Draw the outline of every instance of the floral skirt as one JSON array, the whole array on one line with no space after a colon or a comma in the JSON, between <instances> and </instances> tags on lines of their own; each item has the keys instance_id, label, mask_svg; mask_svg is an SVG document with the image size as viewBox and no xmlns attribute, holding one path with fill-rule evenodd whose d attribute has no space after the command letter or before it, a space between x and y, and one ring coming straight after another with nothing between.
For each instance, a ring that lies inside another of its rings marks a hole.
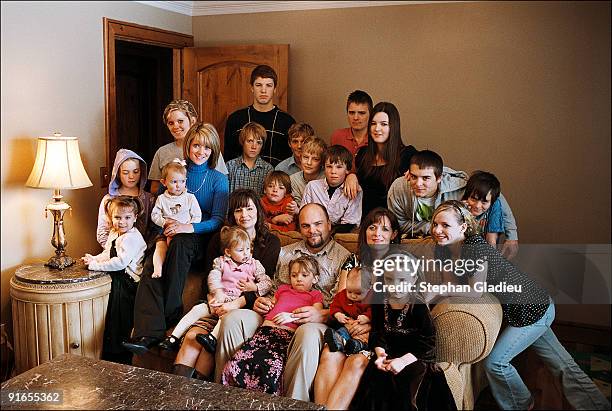
<instances>
[{"instance_id":1,"label":"floral skirt","mask_svg":"<svg viewBox=\"0 0 612 411\"><path fill-rule=\"evenodd\" d=\"M257 390L276 395L282 395L282 378L284 367L287 357L287 351L294 333L286 329L267 326L263 326L258 328L253 337L246 341L225 366L221 380L222 384Z\"/></svg>"}]
</instances>

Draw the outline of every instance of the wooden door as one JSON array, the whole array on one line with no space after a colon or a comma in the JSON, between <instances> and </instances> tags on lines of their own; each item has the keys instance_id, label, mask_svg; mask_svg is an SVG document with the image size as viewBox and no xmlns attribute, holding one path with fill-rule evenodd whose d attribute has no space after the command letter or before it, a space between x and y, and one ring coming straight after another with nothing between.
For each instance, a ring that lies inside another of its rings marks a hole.
<instances>
[{"instance_id":1,"label":"wooden door","mask_svg":"<svg viewBox=\"0 0 612 411\"><path fill-rule=\"evenodd\" d=\"M212 123L218 131L221 139L221 146L223 151L224 134L227 117L234 111L252 103L252 93L250 87L250 73L257 65L266 64L272 67L278 75L278 82L276 92L275 102L282 110L287 111L288 57L289 45L239 45L229 46L190 48L183 49L183 75L182 94L183 98L190 101L197 107L200 121Z\"/></svg>"}]
</instances>

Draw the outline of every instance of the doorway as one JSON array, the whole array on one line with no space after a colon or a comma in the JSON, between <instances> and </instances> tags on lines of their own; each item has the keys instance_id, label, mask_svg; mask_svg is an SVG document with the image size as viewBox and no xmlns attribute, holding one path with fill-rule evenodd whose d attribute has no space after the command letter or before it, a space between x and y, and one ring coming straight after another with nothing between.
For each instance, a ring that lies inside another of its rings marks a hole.
<instances>
[{"instance_id":1,"label":"doorway","mask_svg":"<svg viewBox=\"0 0 612 411\"><path fill-rule=\"evenodd\" d=\"M183 48L193 46L193 36L132 23L113 20L103 17L104 43L105 113L106 166L100 169L101 187L108 187L110 172L118 148L128 148L138 153L149 165L157 147L171 141L171 137L161 123L163 110L169 101L181 97L181 57Z\"/></svg>"},{"instance_id":2,"label":"doorway","mask_svg":"<svg viewBox=\"0 0 612 411\"><path fill-rule=\"evenodd\" d=\"M119 40L115 41L115 62L117 125L117 147L129 149L139 154L150 165L157 148L174 140L167 128L162 125L162 116L164 108L173 97L172 56L172 49L170 48Z\"/></svg>"}]
</instances>

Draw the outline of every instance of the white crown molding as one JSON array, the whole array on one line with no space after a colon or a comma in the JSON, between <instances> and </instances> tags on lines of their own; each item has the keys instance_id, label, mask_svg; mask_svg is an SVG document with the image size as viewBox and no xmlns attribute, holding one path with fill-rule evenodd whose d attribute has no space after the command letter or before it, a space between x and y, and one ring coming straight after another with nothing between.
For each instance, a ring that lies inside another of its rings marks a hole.
<instances>
[{"instance_id":1,"label":"white crown molding","mask_svg":"<svg viewBox=\"0 0 612 411\"><path fill-rule=\"evenodd\" d=\"M191 16L196 16L230 14L287 11L308 10L342 8L367 7L383 6L404 5L436 3L444 3L463 2L461 1L339 1L329 0L327 1L136 1L140 3Z\"/></svg>"}]
</instances>

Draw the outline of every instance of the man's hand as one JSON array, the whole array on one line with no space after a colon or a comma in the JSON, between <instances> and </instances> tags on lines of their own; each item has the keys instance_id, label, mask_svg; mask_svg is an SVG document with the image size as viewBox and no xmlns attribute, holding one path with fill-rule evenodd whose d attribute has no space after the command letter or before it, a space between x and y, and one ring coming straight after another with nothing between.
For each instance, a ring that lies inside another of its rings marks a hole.
<instances>
[{"instance_id":1,"label":"man's hand","mask_svg":"<svg viewBox=\"0 0 612 411\"><path fill-rule=\"evenodd\" d=\"M361 189L356 174L352 173L347 176L344 183L344 194L351 200L355 199L358 193Z\"/></svg>"},{"instance_id":2,"label":"man's hand","mask_svg":"<svg viewBox=\"0 0 612 411\"><path fill-rule=\"evenodd\" d=\"M502 246L501 253L506 259L510 260L514 258L517 254L519 249L519 244L518 240L508 240L506 239Z\"/></svg>"},{"instance_id":3,"label":"man's hand","mask_svg":"<svg viewBox=\"0 0 612 411\"><path fill-rule=\"evenodd\" d=\"M258 297L255 301L254 303L253 310L259 314L261 315L265 315L266 314L273 308L274 304L269 298L265 297Z\"/></svg>"},{"instance_id":4,"label":"man's hand","mask_svg":"<svg viewBox=\"0 0 612 411\"><path fill-rule=\"evenodd\" d=\"M352 320L347 323L346 327L350 335L353 337L369 333L371 330L371 323L361 324L356 320Z\"/></svg>"},{"instance_id":5,"label":"man's hand","mask_svg":"<svg viewBox=\"0 0 612 411\"><path fill-rule=\"evenodd\" d=\"M302 324L310 322L318 323L322 323L326 321L327 317L326 313L312 306L305 306L297 309L292 312L293 313L294 323L298 324Z\"/></svg>"}]
</instances>

